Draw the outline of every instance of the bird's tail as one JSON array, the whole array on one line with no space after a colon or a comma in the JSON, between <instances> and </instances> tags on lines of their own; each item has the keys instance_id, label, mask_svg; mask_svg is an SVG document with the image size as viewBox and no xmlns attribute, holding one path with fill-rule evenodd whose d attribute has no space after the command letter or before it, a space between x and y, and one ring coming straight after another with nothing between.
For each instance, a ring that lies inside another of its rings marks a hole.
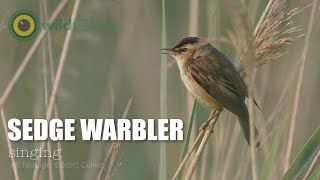
<instances>
[{"instance_id":1,"label":"bird's tail","mask_svg":"<svg viewBox=\"0 0 320 180\"><path fill-rule=\"evenodd\" d=\"M238 117L238 119L240 123L242 130L244 134L245 138L249 145L253 145L252 144L250 141L250 131L249 116L244 116L246 117ZM260 143L258 139L258 134L259 134L257 129L255 128L257 127L254 127L255 139L256 143L255 141L255 146L258 150L260 147Z\"/></svg>"}]
</instances>

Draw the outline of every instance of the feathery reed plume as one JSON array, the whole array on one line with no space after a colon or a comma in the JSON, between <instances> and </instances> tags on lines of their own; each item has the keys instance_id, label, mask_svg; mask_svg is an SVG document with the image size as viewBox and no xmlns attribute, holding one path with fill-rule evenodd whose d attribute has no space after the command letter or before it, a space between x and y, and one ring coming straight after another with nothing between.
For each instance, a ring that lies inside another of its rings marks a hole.
<instances>
[{"instance_id":1,"label":"feathery reed plume","mask_svg":"<svg viewBox=\"0 0 320 180\"><path fill-rule=\"evenodd\" d=\"M260 26L258 26L254 35L255 37L254 43L255 49L255 54L256 66L259 67L275 60L282 56L284 53L280 51L280 48L285 46L302 35L294 36L294 33L301 31L300 27L293 26L293 17L304 9L295 8L290 10L286 7L286 0L277 0L273 2L264 19L262 19Z\"/></svg>"},{"instance_id":2,"label":"feathery reed plume","mask_svg":"<svg viewBox=\"0 0 320 180\"><path fill-rule=\"evenodd\" d=\"M293 41L302 36L301 34L297 35L295 34L303 29L293 25L293 18L303 10L306 8L298 8L288 9L286 4L286 0L270 0L270 1L262 16L253 33L253 42L254 51L255 67L258 68L263 65L267 64L276 60L286 53L280 49L288 45ZM241 58L248 47L243 39L245 36L240 35L241 31L235 32L229 32L227 37L236 51ZM239 67L239 69L243 76L246 76L246 72L248 67L243 63L244 59L242 57ZM235 18L237 22L240 26L244 26L243 24L246 20L238 13Z\"/></svg>"}]
</instances>

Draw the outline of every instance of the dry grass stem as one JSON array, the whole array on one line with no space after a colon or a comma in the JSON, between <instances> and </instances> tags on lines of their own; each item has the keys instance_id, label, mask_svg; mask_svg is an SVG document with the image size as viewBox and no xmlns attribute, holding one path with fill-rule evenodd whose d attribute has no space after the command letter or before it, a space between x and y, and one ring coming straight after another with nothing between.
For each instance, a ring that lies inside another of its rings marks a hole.
<instances>
[{"instance_id":1,"label":"dry grass stem","mask_svg":"<svg viewBox=\"0 0 320 180\"><path fill-rule=\"evenodd\" d=\"M0 108L1 108L7 99L13 89L20 78L31 58L37 49L39 45L47 31L47 30L42 29L32 45L31 46L21 63L6 87L0 98ZM53 22L60 13L65 6L68 1L69 0L62 0L54 11L49 20L49 24L52 24Z\"/></svg>"},{"instance_id":2,"label":"dry grass stem","mask_svg":"<svg viewBox=\"0 0 320 180\"><path fill-rule=\"evenodd\" d=\"M108 180L110 179L113 171L116 166L113 165L115 165L115 161L121 145L121 141L117 141L112 143L113 145L110 161L110 163L109 163L107 172L106 177L105 179Z\"/></svg>"},{"instance_id":3,"label":"dry grass stem","mask_svg":"<svg viewBox=\"0 0 320 180\"><path fill-rule=\"evenodd\" d=\"M55 75L54 70L55 69L53 64L53 60L52 43L51 33L49 30L46 35L47 35L47 40L48 52L50 67L51 83L53 83ZM47 7L48 5L47 0L42 0L43 5L44 17L47 22L48 19L48 12Z\"/></svg>"},{"instance_id":4,"label":"dry grass stem","mask_svg":"<svg viewBox=\"0 0 320 180\"><path fill-rule=\"evenodd\" d=\"M258 24L257 24L253 34L255 35L253 36L256 36L263 22L266 18L267 14L269 11L272 5L275 0L269 0L268 4L265 9L260 18Z\"/></svg>"},{"instance_id":5,"label":"dry grass stem","mask_svg":"<svg viewBox=\"0 0 320 180\"><path fill-rule=\"evenodd\" d=\"M198 24L199 6L199 0L190 0L189 13L189 30L188 35L191 36L198 36ZM186 92L187 93L186 96L187 100L186 105L186 117L190 117L192 112L192 107L194 102L194 98L190 93ZM193 137L190 138L193 139Z\"/></svg>"},{"instance_id":6,"label":"dry grass stem","mask_svg":"<svg viewBox=\"0 0 320 180\"><path fill-rule=\"evenodd\" d=\"M43 68L43 72L44 88L44 93L45 109L47 109L48 105L48 96L49 92L48 89L47 72L47 63L46 65L47 58L46 51L45 40L43 40L41 44ZM47 157L49 166L48 168L49 172L49 180L53 180L54 178L53 161L50 156ZM45 22L44 21L44 11L43 3L39 2L40 8L40 15L41 21ZM48 151L51 151L52 149L50 140L47 140L47 146ZM46 19L45 19L46 22L48 20Z\"/></svg>"},{"instance_id":7,"label":"dry grass stem","mask_svg":"<svg viewBox=\"0 0 320 180\"><path fill-rule=\"evenodd\" d=\"M49 102L47 111L47 115L46 119L48 120L51 118L58 90L65 62L71 39L73 33L73 29L69 29L66 34L66 35L62 49L62 51L60 57L56 75L54 79L53 86ZM80 4L80 0L75 0L71 16L71 24L75 22L79 8Z\"/></svg>"},{"instance_id":8,"label":"dry grass stem","mask_svg":"<svg viewBox=\"0 0 320 180\"><path fill-rule=\"evenodd\" d=\"M117 170L117 168L118 170L121 165L122 165L121 160L122 162L122 157L121 157L117 164L116 164L110 177L111 178L106 179L108 180L112 179L113 176Z\"/></svg>"},{"instance_id":9,"label":"dry grass stem","mask_svg":"<svg viewBox=\"0 0 320 180\"><path fill-rule=\"evenodd\" d=\"M174 180L178 177L186 163L189 158L194 150L196 146L201 139L204 135L205 131L203 129L198 135L191 147L184 157L184 158L179 166L172 179L173 180Z\"/></svg>"},{"instance_id":10,"label":"dry grass stem","mask_svg":"<svg viewBox=\"0 0 320 180\"><path fill-rule=\"evenodd\" d=\"M112 155L111 153L111 158L110 162L108 166L108 172L107 170L106 180L109 180L112 176L113 172L116 170L117 166L115 166L115 160L118 153L121 145L122 143L122 141L117 141L112 143L114 144L113 146ZM133 99L134 98L130 98L128 102L122 117L123 119L127 117L128 115L129 110L131 106Z\"/></svg>"},{"instance_id":11,"label":"dry grass stem","mask_svg":"<svg viewBox=\"0 0 320 180\"><path fill-rule=\"evenodd\" d=\"M49 121L51 119L53 110L55 103L55 98L57 94L58 89L62 73L66 58L70 43L71 38L73 31L72 29L71 29L67 31L66 35L61 54L59 61L59 65L58 66L57 71L54 82L48 106L46 113L46 119ZM74 4L71 16L71 23L74 23L79 9L80 4L80 0L76 0ZM39 177L40 168L37 166L35 166L33 176L33 180L37 180ZM40 146L40 147L42 150L45 146L45 142L42 142ZM41 157L36 161L39 163L41 162Z\"/></svg>"},{"instance_id":12,"label":"dry grass stem","mask_svg":"<svg viewBox=\"0 0 320 180\"><path fill-rule=\"evenodd\" d=\"M308 52L309 52L311 32L312 32L314 19L317 7L317 0L314 0L312 4L312 11L311 11L309 23L306 35L304 49L301 57L301 61L302 63L300 68L298 77L298 81L296 89L295 97L293 105L292 115L290 121L289 137L288 142L285 158L285 163L283 168L288 169L290 162L291 153L293 141L298 110L300 99L302 84L303 79L304 75L304 69L307 58Z\"/></svg>"},{"instance_id":13,"label":"dry grass stem","mask_svg":"<svg viewBox=\"0 0 320 180\"><path fill-rule=\"evenodd\" d=\"M109 160L110 159L109 165L104 168L102 168L100 169L98 174L97 179L98 180L102 179L103 174L107 167L108 167L106 175L106 180L110 179L114 173L117 167L119 167L120 161L119 163L115 165L115 160L118 153L120 149L122 141L113 141L109 150L105 155L104 159L103 164L106 164ZM127 118L129 110L130 110L133 99L133 98L134 97L130 98L123 113L122 118L123 119Z\"/></svg>"},{"instance_id":14,"label":"dry grass stem","mask_svg":"<svg viewBox=\"0 0 320 180\"><path fill-rule=\"evenodd\" d=\"M103 164L106 164L108 161L110 159L114 144L112 142L111 146L105 155L104 159ZM103 178L101 178L103 174L105 169L103 168L102 167L99 171L97 178L97 180L101 180Z\"/></svg>"},{"instance_id":15,"label":"dry grass stem","mask_svg":"<svg viewBox=\"0 0 320 180\"><path fill-rule=\"evenodd\" d=\"M53 58L52 45L51 33L49 30L46 35L47 45L48 52L49 66L51 80L51 84L53 87L54 77L55 77L54 68ZM47 11L48 4L47 0L42 0L43 14L45 21L48 21L48 9ZM59 166L59 180L64 180L64 168L61 166ZM54 110L55 118L57 118L59 117L58 108L57 104L55 102L54 106ZM63 162L63 155L61 151L61 158L59 158L59 164L62 164ZM57 144L58 149L62 149L62 145L60 141L58 141ZM47 104L48 99L46 95L46 108L47 110L48 102ZM44 71L45 76L47 74L46 72L48 71ZM48 94L48 92L46 89L46 93ZM51 169L52 169L53 165L52 167L48 167ZM50 174L49 172L49 177L51 177ZM50 158L49 161L52 161ZM45 64L44 67L46 67ZM45 81L47 81L46 78ZM48 85L47 82L46 84ZM49 148L49 143L48 146Z\"/></svg>"},{"instance_id":16,"label":"dry grass stem","mask_svg":"<svg viewBox=\"0 0 320 180\"><path fill-rule=\"evenodd\" d=\"M9 151L9 152L13 151L12 143L11 142L8 137L8 130L7 121L3 108L0 109L1 113L1 117L3 125L5 132L5 133L7 144ZM19 180L20 179L19 176L17 165L13 156L10 156L11 161L12 165L13 172L15 179L15 180Z\"/></svg>"},{"instance_id":17,"label":"dry grass stem","mask_svg":"<svg viewBox=\"0 0 320 180\"><path fill-rule=\"evenodd\" d=\"M255 141L256 143L255 136L255 125L254 118L255 120L254 107L254 96L255 82L256 72L254 54L254 49L255 49L252 45L252 39L249 33L248 32L244 32L247 45L248 48L243 57L246 57L247 61L246 63L248 79L248 108L249 116L250 140L251 144L250 148L251 162L252 178L253 180L257 180L258 178L256 156L256 150Z\"/></svg>"},{"instance_id":18,"label":"dry grass stem","mask_svg":"<svg viewBox=\"0 0 320 180\"><path fill-rule=\"evenodd\" d=\"M12 90L13 89L20 78L25 69L32 57L35 52L39 46L43 38L47 31L48 30L42 29L32 45L31 46L23 60L6 87L0 98L0 107L2 107L9 96ZM50 24L54 23L53 22L57 17L63 9L68 1L66 0L62 0L57 7L53 12L48 22ZM16 164L13 162L14 173L16 179L19 179L16 168Z\"/></svg>"},{"instance_id":19,"label":"dry grass stem","mask_svg":"<svg viewBox=\"0 0 320 180\"><path fill-rule=\"evenodd\" d=\"M316 167L316 166L320 159L320 149L314 158L306 174L305 173L305 178L304 176L303 180L307 180Z\"/></svg>"},{"instance_id":20,"label":"dry grass stem","mask_svg":"<svg viewBox=\"0 0 320 180\"><path fill-rule=\"evenodd\" d=\"M186 174L185 180L190 180L196 167L196 165L198 161L200 156L203 151L210 136L213 132L214 127L219 117L220 113L221 112L215 111L215 113L210 122L206 130L205 134L197 151L194 158L193 159L188 170Z\"/></svg>"},{"instance_id":21,"label":"dry grass stem","mask_svg":"<svg viewBox=\"0 0 320 180\"><path fill-rule=\"evenodd\" d=\"M258 178L258 172L256 156L256 147L254 141L255 143L255 134L254 111L254 106L252 93L249 93L252 95L249 95L249 114L250 134L250 142L252 142L251 146L250 147L251 151L252 169L252 174L253 180L257 180Z\"/></svg>"}]
</instances>

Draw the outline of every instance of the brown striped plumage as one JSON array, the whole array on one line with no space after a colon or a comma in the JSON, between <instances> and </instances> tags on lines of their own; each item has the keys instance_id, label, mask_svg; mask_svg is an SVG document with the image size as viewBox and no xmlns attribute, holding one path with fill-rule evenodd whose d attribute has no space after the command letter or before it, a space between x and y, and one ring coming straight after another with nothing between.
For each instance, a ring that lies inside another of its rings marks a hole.
<instances>
[{"instance_id":1,"label":"brown striped plumage","mask_svg":"<svg viewBox=\"0 0 320 180\"><path fill-rule=\"evenodd\" d=\"M249 116L247 108L245 103L245 99L248 95L248 89L235 66L231 63L225 55L220 52L207 42L196 37L189 37L184 39L172 49L166 49L168 54L172 55L176 60L179 67L181 78L189 92L203 105L209 109L221 111L224 107L236 115L237 115L245 137L248 143L250 144ZM255 134L258 135L257 130L255 130Z\"/></svg>"}]
</instances>

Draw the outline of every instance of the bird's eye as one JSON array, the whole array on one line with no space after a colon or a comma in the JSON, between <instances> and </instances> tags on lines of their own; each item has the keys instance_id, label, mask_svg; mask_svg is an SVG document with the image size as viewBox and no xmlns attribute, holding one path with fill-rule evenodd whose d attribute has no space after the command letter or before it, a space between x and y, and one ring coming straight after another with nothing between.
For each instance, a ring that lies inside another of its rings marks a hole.
<instances>
[{"instance_id":1,"label":"bird's eye","mask_svg":"<svg viewBox=\"0 0 320 180\"><path fill-rule=\"evenodd\" d=\"M181 48L180 50L181 52L185 52L189 49L185 48Z\"/></svg>"}]
</instances>

